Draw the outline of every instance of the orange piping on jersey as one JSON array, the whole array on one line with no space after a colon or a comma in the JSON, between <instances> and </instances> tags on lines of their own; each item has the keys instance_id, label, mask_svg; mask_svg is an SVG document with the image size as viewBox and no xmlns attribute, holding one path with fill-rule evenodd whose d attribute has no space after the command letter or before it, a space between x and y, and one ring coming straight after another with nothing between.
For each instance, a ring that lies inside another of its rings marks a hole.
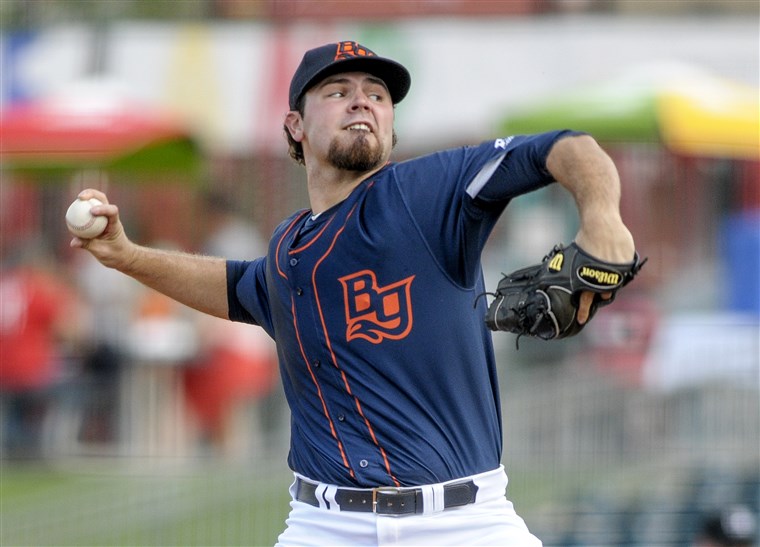
<instances>
[{"instance_id":1,"label":"orange piping on jersey","mask_svg":"<svg viewBox=\"0 0 760 547\"><path fill-rule=\"evenodd\" d=\"M293 317L294 328L300 351L312 380L316 388L318 396L322 406L324 414L329 424L331 433L336 442L342 458L344 466L348 469L351 477L355 477L354 472L349 463L341 441L338 437L334 424L330 416L319 384L310 364L309 360L306 355L305 350L302 344L297 324L296 317L295 301L291 297L291 309Z\"/></svg>"},{"instance_id":2,"label":"orange piping on jersey","mask_svg":"<svg viewBox=\"0 0 760 547\"><path fill-rule=\"evenodd\" d=\"M289 251L289 254L292 254L300 252L306 249L318 240L322 234L327 228L331 223L333 219L331 218L322 228L317 234L316 236L312 238L309 242L302 246Z\"/></svg>"},{"instance_id":3,"label":"orange piping on jersey","mask_svg":"<svg viewBox=\"0 0 760 547\"><path fill-rule=\"evenodd\" d=\"M287 235L293 227L304 215L308 213L308 210L305 210L292 221L283 234L277 244L275 256L276 268L280 276L287 279L287 276L280 267L279 260L280 253L279 252L282 243Z\"/></svg>"},{"instance_id":4,"label":"orange piping on jersey","mask_svg":"<svg viewBox=\"0 0 760 547\"><path fill-rule=\"evenodd\" d=\"M376 437L373 429L367 417L364 414L359 399L354 396L355 404L360 415L364 420L374 444L378 447L384 462L385 467L388 474L393 481L396 487L401 487L400 483L391 471L389 462L386 451L379 443ZM345 374L341 372L344 377L345 379Z\"/></svg>"},{"instance_id":5,"label":"orange piping on jersey","mask_svg":"<svg viewBox=\"0 0 760 547\"><path fill-rule=\"evenodd\" d=\"M321 264L331 253L339 237L344 231L346 222L350 219L357 205L354 206L347 215L343 225L337 232L334 237L332 242L325 253L315 264L312 274L312 285L314 289L317 307L322 327L332 363L340 372L347 393L353 397L359 414L364 421L373 442L379 450L384 461L386 471L397 487L401 484L396 478L391 470L389 461L385 450L379 443L377 439L373 428L370 421L364 414L359 399L352 392L346 374L340 367L337 362L337 358L332 347L328 330L327 329L317 288L316 279L316 274L317 270ZM370 183L367 187L368 191L374 183Z\"/></svg>"}]
</instances>

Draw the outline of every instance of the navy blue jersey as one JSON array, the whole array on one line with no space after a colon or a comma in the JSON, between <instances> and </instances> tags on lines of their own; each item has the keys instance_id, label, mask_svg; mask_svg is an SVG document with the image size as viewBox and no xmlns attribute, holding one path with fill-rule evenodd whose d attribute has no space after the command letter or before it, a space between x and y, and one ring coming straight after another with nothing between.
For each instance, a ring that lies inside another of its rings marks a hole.
<instances>
[{"instance_id":1,"label":"navy blue jersey","mask_svg":"<svg viewBox=\"0 0 760 547\"><path fill-rule=\"evenodd\" d=\"M357 487L402 486L436 483L492 470L500 465L502 438L499 392L491 334L483 323L486 310L480 255L497 219L511 198L554 181L544 165L552 144L567 132L555 132L530 137L518 136L440 152L403 162L390 164L360 184L347 199L312 220L310 210L298 211L275 230L266 256L254 261L227 261L230 319L260 325L276 340L284 389L291 411L291 444L288 462L294 471L321 482Z\"/></svg>"}]
</instances>

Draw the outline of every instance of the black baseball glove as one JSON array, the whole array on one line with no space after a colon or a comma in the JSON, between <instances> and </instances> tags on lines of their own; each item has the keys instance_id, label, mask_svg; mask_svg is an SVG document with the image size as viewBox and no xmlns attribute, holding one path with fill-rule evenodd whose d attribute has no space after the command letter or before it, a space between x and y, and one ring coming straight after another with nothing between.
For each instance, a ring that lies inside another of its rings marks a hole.
<instances>
[{"instance_id":1,"label":"black baseball glove","mask_svg":"<svg viewBox=\"0 0 760 547\"><path fill-rule=\"evenodd\" d=\"M632 262L621 264L615 264L596 259L572 242L569 246L556 245L540 264L521 269L504 276L498 284L494 299L489 306L485 320L487 327L494 331L505 331L523 335L549 340L573 336L580 332L585 324L579 324L576 317L581 293L585 291L596 293L590 309L589 321L600 306L610 304L619 290L633 279L647 260L641 261L637 252ZM601 296L606 293L610 296L606 299Z\"/></svg>"}]
</instances>

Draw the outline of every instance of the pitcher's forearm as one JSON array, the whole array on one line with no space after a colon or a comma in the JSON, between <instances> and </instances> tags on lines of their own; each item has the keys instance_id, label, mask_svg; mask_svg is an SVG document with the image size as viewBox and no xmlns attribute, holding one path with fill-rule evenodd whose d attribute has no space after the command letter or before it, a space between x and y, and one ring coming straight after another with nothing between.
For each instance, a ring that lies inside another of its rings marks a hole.
<instances>
[{"instance_id":1,"label":"pitcher's forearm","mask_svg":"<svg viewBox=\"0 0 760 547\"><path fill-rule=\"evenodd\" d=\"M590 136L577 136L564 139L557 143L547 159L547 166L558 182L571 192L577 203L582 223L601 214L619 217L620 189L620 181L616 167L609 157Z\"/></svg>"},{"instance_id":2,"label":"pitcher's forearm","mask_svg":"<svg viewBox=\"0 0 760 547\"><path fill-rule=\"evenodd\" d=\"M135 246L131 260L117 269L149 287L181 303L199 311L218 317L228 319L228 311L226 273L226 260L221 258Z\"/></svg>"},{"instance_id":3,"label":"pitcher's forearm","mask_svg":"<svg viewBox=\"0 0 760 547\"><path fill-rule=\"evenodd\" d=\"M580 223L580 228L575 241L588 252L601 259L611 262L627 262L633 258L635 248L632 236L622 220L620 213L621 185L617 170L612 160L591 136L575 136L560 140L555 145L547 159L547 167L557 181L572 194L576 202Z\"/></svg>"},{"instance_id":4,"label":"pitcher's forearm","mask_svg":"<svg viewBox=\"0 0 760 547\"><path fill-rule=\"evenodd\" d=\"M79 193L79 199L97 198L103 204L92 207L90 211L93 215L106 217L108 221L105 231L96 238L90 239L74 237L71 242L71 247L88 250L101 264L130 276L145 285L185 305L208 314L227 319L228 313L226 271L226 259L174 251L149 248L135 244L127 236L120 220L118 206L110 203L106 194L96 189L86 189Z\"/></svg>"}]
</instances>

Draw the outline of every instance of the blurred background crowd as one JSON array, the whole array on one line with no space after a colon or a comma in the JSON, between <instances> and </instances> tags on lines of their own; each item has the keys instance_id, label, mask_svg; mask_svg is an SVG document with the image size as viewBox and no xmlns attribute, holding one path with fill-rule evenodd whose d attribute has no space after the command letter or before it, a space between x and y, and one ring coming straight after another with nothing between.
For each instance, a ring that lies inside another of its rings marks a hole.
<instances>
[{"instance_id":1,"label":"blurred background crowd","mask_svg":"<svg viewBox=\"0 0 760 547\"><path fill-rule=\"evenodd\" d=\"M501 374L509 495L532 530L548 545L689 546L709 527L728 537L735 528L707 519L722 509L741 515L738 537L755 546L760 486L760 8L757 0L389 0L382 2L331 0L2 0L0 12L0 543L6 545L272 545L287 513L288 413L281 395L274 344L261 330L201 316L96 263L87 253L71 251L63 213L82 188L101 188L117 204L131 239L144 244L240 259L260 257L273 228L291 211L308 206L303 171L289 159L282 129L289 80L305 49L331 41L353 39L408 66L412 74L412 93L396 109L397 159L507 135L566 127L592 132L616 161L623 181L622 213L648 263L634 284L575 339L546 344L495 334ZM501 273L537 261L554 243L571 239L578 222L565 193L550 187L511 203L483 256L487 283L493 287Z\"/></svg>"}]
</instances>

